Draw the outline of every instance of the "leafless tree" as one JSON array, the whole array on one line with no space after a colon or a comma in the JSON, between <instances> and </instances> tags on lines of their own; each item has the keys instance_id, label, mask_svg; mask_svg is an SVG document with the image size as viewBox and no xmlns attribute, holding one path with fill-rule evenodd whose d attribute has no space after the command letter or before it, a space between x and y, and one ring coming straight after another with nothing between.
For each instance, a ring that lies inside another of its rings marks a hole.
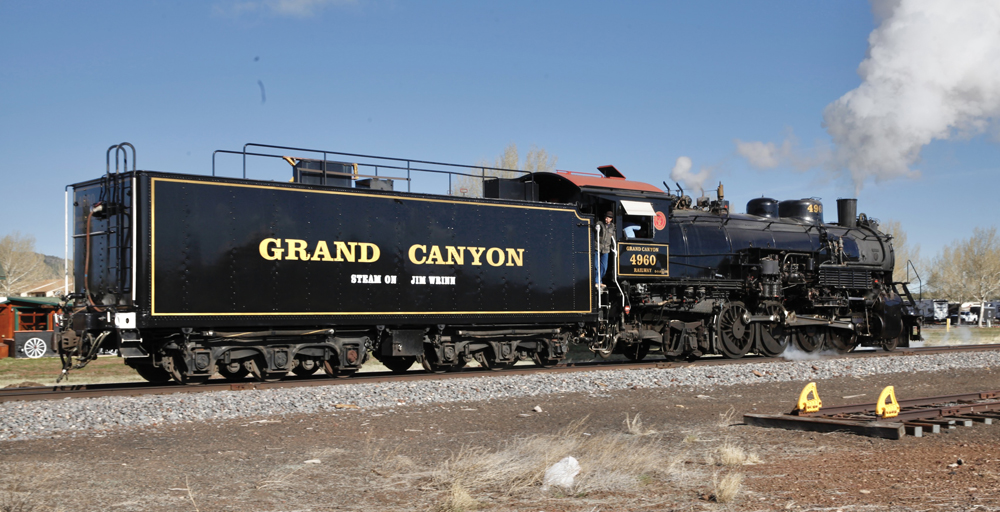
<instances>
[{"instance_id":1,"label":"leafless tree","mask_svg":"<svg viewBox=\"0 0 1000 512\"><path fill-rule=\"evenodd\" d=\"M19 232L15 231L0 239L0 296L11 296L21 292L28 285L43 279L48 275L49 271L44 262L44 256L35 252L35 237L28 235L23 235Z\"/></svg>"},{"instance_id":2,"label":"leafless tree","mask_svg":"<svg viewBox=\"0 0 1000 512\"><path fill-rule=\"evenodd\" d=\"M906 232L903 230L901 222L896 220L890 220L882 226L882 230L887 234L892 236L892 241L895 257L895 265L892 278L894 282L906 282L910 279L914 279L915 277L912 271L907 276L907 261L910 261L915 269L919 272L922 268L920 258L920 248L919 244L913 245L909 244Z\"/></svg>"},{"instance_id":3,"label":"leafless tree","mask_svg":"<svg viewBox=\"0 0 1000 512\"><path fill-rule=\"evenodd\" d=\"M946 246L934 261L929 278L929 285L938 297L958 302L978 301L985 306L985 302L1000 295L1000 238L995 227L975 229L971 238L954 242L950 245ZM981 313L979 319L980 327L983 321Z\"/></svg>"},{"instance_id":4,"label":"leafless tree","mask_svg":"<svg viewBox=\"0 0 1000 512\"><path fill-rule=\"evenodd\" d=\"M483 177L495 177L505 179L511 179L523 175L516 170L532 172L552 172L555 168L557 157L549 155L546 150L532 146L525 156L523 165L520 161L518 150L515 143L510 143L493 163L482 160L475 164L479 169L471 170L470 174L474 174L478 176L462 176L458 177L452 191L452 195L463 195L469 197L483 197Z\"/></svg>"}]
</instances>

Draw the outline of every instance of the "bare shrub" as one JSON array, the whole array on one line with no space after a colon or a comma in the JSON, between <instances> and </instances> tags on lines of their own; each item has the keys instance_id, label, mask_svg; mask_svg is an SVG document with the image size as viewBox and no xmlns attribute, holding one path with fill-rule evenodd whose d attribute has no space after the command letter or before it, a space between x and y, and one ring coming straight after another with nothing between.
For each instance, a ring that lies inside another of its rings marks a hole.
<instances>
[{"instance_id":1,"label":"bare shrub","mask_svg":"<svg viewBox=\"0 0 1000 512\"><path fill-rule=\"evenodd\" d=\"M403 454L403 444L398 444L393 446L387 447L374 442L366 443L365 450L373 470L379 475L386 476L402 472L412 471L417 467L416 463L409 457Z\"/></svg>"},{"instance_id":2,"label":"bare shrub","mask_svg":"<svg viewBox=\"0 0 1000 512\"><path fill-rule=\"evenodd\" d=\"M464 512L476 509L480 505L469 493L459 481L453 482L449 493L446 497L444 502L435 507L435 512Z\"/></svg>"},{"instance_id":3,"label":"bare shrub","mask_svg":"<svg viewBox=\"0 0 1000 512\"><path fill-rule=\"evenodd\" d=\"M283 484L294 474L306 466L303 464L297 464L293 465L284 465L268 473L268 475L262 480L255 482L254 486L255 490L260 490L276 484ZM186 489L190 492L189 488Z\"/></svg>"},{"instance_id":4,"label":"bare shrub","mask_svg":"<svg viewBox=\"0 0 1000 512\"><path fill-rule=\"evenodd\" d=\"M737 443L727 438L723 444L716 448L715 452L721 465L728 466L738 466L748 464L756 464L762 461L755 452L749 451Z\"/></svg>"},{"instance_id":5,"label":"bare shrub","mask_svg":"<svg viewBox=\"0 0 1000 512\"><path fill-rule=\"evenodd\" d=\"M716 449L719 463L725 466L736 466L743 465L747 459L747 453L742 447L730 440L727 440Z\"/></svg>"},{"instance_id":6,"label":"bare shrub","mask_svg":"<svg viewBox=\"0 0 1000 512\"><path fill-rule=\"evenodd\" d=\"M626 428L626 432L629 434L639 436L653 435L659 433L655 430L651 429L644 429L638 412L635 417L630 419L627 412L624 422Z\"/></svg>"},{"instance_id":7,"label":"bare shrub","mask_svg":"<svg viewBox=\"0 0 1000 512\"><path fill-rule=\"evenodd\" d=\"M718 423L719 427L724 428L729 427L733 422L736 412L734 407L730 405L730 407L727 411L723 413L719 413L719 419Z\"/></svg>"},{"instance_id":8,"label":"bare shrub","mask_svg":"<svg viewBox=\"0 0 1000 512\"><path fill-rule=\"evenodd\" d=\"M730 472L720 479L717 473L713 474L713 499L719 503L729 503L735 500L741 488L744 475L739 472Z\"/></svg>"},{"instance_id":9,"label":"bare shrub","mask_svg":"<svg viewBox=\"0 0 1000 512\"><path fill-rule=\"evenodd\" d=\"M635 436L612 432L584 435L583 428L584 419L570 425L555 435L543 435L514 440L498 450L464 447L444 464L435 474L435 483L444 489L458 482L473 490L499 491L509 495L519 494L541 485L546 469L563 458L572 455L580 461L581 471L574 484L574 491L579 493L619 490L634 488L657 479L670 477L682 462L670 457L656 436Z\"/></svg>"}]
</instances>

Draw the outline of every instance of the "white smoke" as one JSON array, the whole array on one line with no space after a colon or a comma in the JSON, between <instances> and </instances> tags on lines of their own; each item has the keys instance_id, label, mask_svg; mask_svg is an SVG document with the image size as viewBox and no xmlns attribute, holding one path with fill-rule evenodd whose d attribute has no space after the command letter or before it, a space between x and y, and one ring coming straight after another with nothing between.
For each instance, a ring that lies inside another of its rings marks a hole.
<instances>
[{"instance_id":1,"label":"white smoke","mask_svg":"<svg viewBox=\"0 0 1000 512\"><path fill-rule=\"evenodd\" d=\"M750 165L758 169L772 169L784 165L789 165L798 170L803 171L819 166L824 166L832 159L829 149L822 146L809 149L800 148L795 134L790 131L780 146L772 142L767 143L756 141L746 142L739 139L735 139L737 153L746 159Z\"/></svg>"},{"instance_id":2,"label":"white smoke","mask_svg":"<svg viewBox=\"0 0 1000 512\"><path fill-rule=\"evenodd\" d=\"M772 169L781 165L784 160L788 159L791 153L791 141L787 139L783 142L781 146L777 146L772 142L765 143L758 141L746 142L736 139L737 153L747 159L751 166L760 169Z\"/></svg>"},{"instance_id":3,"label":"white smoke","mask_svg":"<svg viewBox=\"0 0 1000 512\"><path fill-rule=\"evenodd\" d=\"M984 132L1000 113L1000 3L993 0L965 0L954 2L931 0L872 0L873 13L883 21L870 35L867 56L857 69L863 83L825 108L823 124L835 145L832 155L804 156L787 139L780 147L770 143L737 141L737 152L757 168L773 168L784 163L807 162L827 168L837 174L848 173L857 191L867 182L919 176L919 171L911 168L919 159L922 148L934 140L947 140L957 136L971 136Z\"/></svg>"},{"instance_id":4,"label":"white smoke","mask_svg":"<svg viewBox=\"0 0 1000 512\"><path fill-rule=\"evenodd\" d=\"M691 172L693 164L691 159L685 156L677 157L675 165L669 177L672 181L681 183L691 191L698 190L704 190L704 183L709 177L711 173L710 169L702 168L696 173Z\"/></svg>"}]
</instances>

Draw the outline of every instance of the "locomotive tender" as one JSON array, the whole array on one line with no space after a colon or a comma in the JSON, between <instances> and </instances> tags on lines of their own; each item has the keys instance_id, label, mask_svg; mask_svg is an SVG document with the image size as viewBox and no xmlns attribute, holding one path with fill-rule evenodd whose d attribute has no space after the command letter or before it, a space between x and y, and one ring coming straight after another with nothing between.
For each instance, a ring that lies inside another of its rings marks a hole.
<instances>
[{"instance_id":1,"label":"locomotive tender","mask_svg":"<svg viewBox=\"0 0 1000 512\"><path fill-rule=\"evenodd\" d=\"M418 361L431 372L459 369L472 361L495 370L528 358L547 366L564 359L571 343L583 344L601 357L616 353L638 361L652 351L668 358L693 358L712 353L735 359L749 353L778 356L792 343L808 352L830 349L847 352L862 344L892 349L919 337L920 323L891 281L894 262L890 237L880 232L876 221L855 213L856 200L838 200L838 223L826 225L819 200L751 199L746 214L731 213L720 184L716 201L628 180L612 166L599 167L600 173L528 173L512 178L489 177L485 168L252 144L239 151L216 151L244 157L244 178L215 177L203 176L135 170L135 148L124 142L108 148L106 173L100 178L72 185L75 293L65 297L57 347L66 371L84 366L102 349L117 348L127 364L148 380L200 383L217 373L231 379L273 380L292 373L348 375L358 370L370 354L393 371L405 371ZM455 179L480 181L485 198L395 191L397 182L409 189L412 175L423 172ZM598 217L613 211L616 228L610 267L602 284L595 286ZM294 170L290 183L245 179L247 156L285 159ZM276 151L321 154L321 159L280 156ZM264 148L268 153L247 153L247 147Z\"/></svg>"}]
</instances>

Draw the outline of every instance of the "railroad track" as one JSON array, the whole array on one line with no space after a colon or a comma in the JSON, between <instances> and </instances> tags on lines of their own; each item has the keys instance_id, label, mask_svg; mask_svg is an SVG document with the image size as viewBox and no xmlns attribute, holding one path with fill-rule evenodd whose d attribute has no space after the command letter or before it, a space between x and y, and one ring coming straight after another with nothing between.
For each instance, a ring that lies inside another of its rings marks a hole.
<instances>
[{"instance_id":1,"label":"railroad track","mask_svg":"<svg viewBox=\"0 0 1000 512\"><path fill-rule=\"evenodd\" d=\"M823 432L848 432L866 436L890 439L900 439L907 435L921 437L929 433L940 433L942 428L953 429L959 426L969 427L976 423L990 424L1000 420L1000 391L995 390L949 395L897 400L892 386L886 388L877 402L827 407L822 407L817 393L813 399L819 404L812 410L800 407L788 414L763 414L749 413L744 415L744 423L754 426ZM817 392L814 383L810 383L802 394ZM804 396L799 402L807 400Z\"/></svg>"},{"instance_id":2,"label":"railroad track","mask_svg":"<svg viewBox=\"0 0 1000 512\"><path fill-rule=\"evenodd\" d=\"M323 375L304 377L292 377L276 382L210 380L202 385L185 385L176 383L158 384L143 382L70 385L0 389L0 402L50 400L69 398L87 398L109 396L133 396L151 394L196 393L215 391L235 391L369 383L398 382L484 377L504 375L524 375L542 372L563 373L587 371L662 368L675 368L777 362L788 361L784 358L751 356L738 359L727 359L720 357L703 358L693 361L677 361L653 360L636 362L618 361L603 361L566 363L544 368L529 366L515 367L498 371L474 368L458 372L430 373L423 371L412 371L401 374L393 374L389 372L370 372L360 373L348 378L333 378ZM853 358L890 357L960 352L1000 350L1000 344L901 348L889 353L879 350L863 350L824 358Z\"/></svg>"}]
</instances>

